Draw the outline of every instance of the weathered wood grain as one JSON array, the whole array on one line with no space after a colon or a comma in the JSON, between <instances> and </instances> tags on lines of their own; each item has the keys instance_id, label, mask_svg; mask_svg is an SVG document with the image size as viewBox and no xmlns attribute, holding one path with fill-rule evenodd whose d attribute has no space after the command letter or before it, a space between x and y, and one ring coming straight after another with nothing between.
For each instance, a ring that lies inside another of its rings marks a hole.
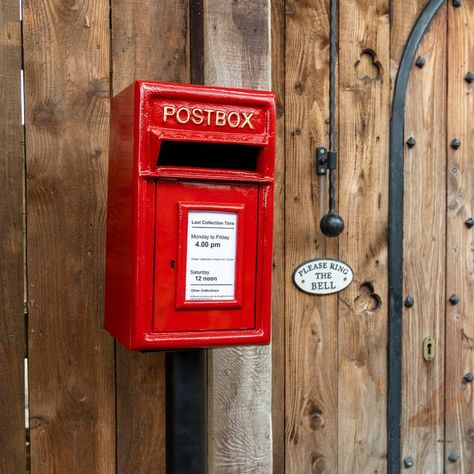
<instances>
[{"instance_id":1,"label":"weathered wood grain","mask_svg":"<svg viewBox=\"0 0 474 474\"><path fill-rule=\"evenodd\" d=\"M339 295L338 358L338 419L339 427L338 446L339 472L356 473L382 472L386 471L387 356L387 230L388 208L388 144L390 109L390 69L389 2L385 0L355 2L344 0L340 2L339 33L339 136L340 210L346 222L346 228L340 239L340 258L351 265L355 274L354 283Z\"/></svg>"},{"instance_id":2,"label":"weathered wood grain","mask_svg":"<svg viewBox=\"0 0 474 474\"><path fill-rule=\"evenodd\" d=\"M149 0L112 0L112 56L113 78L113 94L115 95L136 79L144 79L168 82L190 82L189 66L188 37L188 0L162 0L158 2Z\"/></svg>"},{"instance_id":3,"label":"weathered wood grain","mask_svg":"<svg viewBox=\"0 0 474 474\"><path fill-rule=\"evenodd\" d=\"M109 3L103 0L68 2L28 0L23 2L26 94L27 201L28 207L27 241L28 245L29 369L31 446L31 469L32 473L77 472L115 473L115 406L113 341L102 328L104 243L109 104Z\"/></svg>"},{"instance_id":4,"label":"weathered wood grain","mask_svg":"<svg viewBox=\"0 0 474 474\"><path fill-rule=\"evenodd\" d=\"M272 81L272 90L276 93L277 101L276 145L275 168L274 228L273 261L272 339L272 425L273 447L273 474L283 474L285 469L285 438L284 433L285 387L285 291L287 282L285 264L285 220L285 117L284 113L285 91L285 4L284 0L273 0L271 4L271 22L272 54L271 59Z\"/></svg>"},{"instance_id":5,"label":"weathered wood grain","mask_svg":"<svg viewBox=\"0 0 474 474\"><path fill-rule=\"evenodd\" d=\"M26 466L23 361L25 354L25 343L23 308L23 171L23 130L21 123L20 90L21 50L21 30L19 16L18 0L5 0L0 5L0 104L0 148L1 152L0 167L1 186L0 191L0 233L2 240L0 247L0 418L0 472L10 473L24 472Z\"/></svg>"},{"instance_id":6,"label":"weathered wood grain","mask_svg":"<svg viewBox=\"0 0 474 474\"><path fill-rule=\"evenodd\" d=\"M416 20L429 0L390 0L390 19L391 17L390 34L391 76L394 82L396 76L399 62L410 33Z\"/></svg>"},{"instance_id":7,"label":"weathered wood grain","mask_svg":"<svg viewBox=\"0 0 474 474\"><path fill-rule=\"evenodd\" d=\"M270 473L272 468L271 387L271 347L247 347L212 350L209 360L209 473ZM271 89L270 53L270 3L266 0L236 2L213 0L206 0L203 5L204 49L204 83L212 85L266 89Z\"/></svg>"},{"instance_id":8,"label":"weathered wood grain","mask_svg":"<svg viewBox=\"0 0 474 474\"><path fill-rule=\"evenodd\" d=\"M403 316L402 399L401 440L402 458L412 456L418 472L443 472L444 445L438 441L444 439L444 367L445 237L446 222L445 215L446 164L445 160L446 138L446 62L445 58L446 36L446 12L441 10L422 40L417 54L425 58L424 68L413 67L407 91L405 119L405 138L414 137L417 143L413 148L405 150L404 267L404 295L414 296L415 304L410 308L404 308ZM428 363L423 357L423 339L430 336L436 339L436 358Z\"/></svg>"},{"instance_id":9,"label":"weathered wood grain","mask_svg":"<svg viewBox=\"0 0 474 474\"><path fill-rule=\"evenodd\" d=\"M285 76L286 144L286 210L285 233L286 287L286 345L285 349L286 369L286 473L318 472L337 473L337 296L316 297L302 293L291 284L291 272L302 261L318 257L337 257L337 241L323 236L319 228L319 221L328 210L327 179L315 175L314 153L317 146L328 146L329 40L328 1L315 0L307 2L288 2L286 14L286 72Z\"/></svg>"},{"instance_id":10,"label":"weathered wood grain","mask_svg":"<svg viewBox=\"0 0 474 474\"><path fill-rule=\"evenodd\" d=\"M474 462L474 385L465 381L464 376L469 372L474 373L474 320L473 316L474 298L474 229L468 229L465 224L466 220L474 215L474 164L473 160L474 148L474 126L472 120L474 112L474 84L466 82L464 78L468 71L474 72L474 4L470 2L463 2L459 8L448 7L448 40L447 45L448 69L447 169L448 185L447 214L447 255L446 300L454 293L460 296L460 302L456 305L446 302L446 396L445 473L472 473ZM461 147L454 151L449 145L453 138L461 139ZM453 450L461 458L455 463L450 462L447 458Z\"/></svg>"},{"instance_id":11,"label":"weathered wood grain","mask_svg":"<svg viewBox=\"0 0 474 474\"><path fill-rule=\"evenodd\" d=\"M190 81L188 44L188 4L187 0L145 1L112 0L112 52L113 96L119 92L134 80L141 79L183 83ZM121 474L130 473L165 473L165 387L164 354L156 353L141 354L128 352L117 343L116 359L117 369L117 448L118 470Z\"/></svg>"}]
</instances>

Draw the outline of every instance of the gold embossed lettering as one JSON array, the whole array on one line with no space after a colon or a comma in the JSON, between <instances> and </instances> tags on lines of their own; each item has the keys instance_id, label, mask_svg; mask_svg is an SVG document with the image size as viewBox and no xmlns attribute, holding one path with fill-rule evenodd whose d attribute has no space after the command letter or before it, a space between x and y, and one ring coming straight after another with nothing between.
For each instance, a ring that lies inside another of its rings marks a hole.
<instances>
[{"instance_id":1,"label":"gold embossed lettering","mask_svg":"<svg viewBox=\"0 0 474 474\"><path fill-rule=\"evenodd\" d=\"M177 121L182 124L186 124L189 121L190 117L190 110L184 107L182 107L177 110L176 115ZM184 113L184 118L181 116L183 111Z\"/></svg>"},{"instance_id":2,"label":"gold embossed lettering","mask_svg":"<svg viewBox=\"0 0 474 474\"><path fill-rule=\"evenodd\" d=\"M255 112L243 112L235 110L228 111L224 110L195 107L190 107L184 106L177 108L171 105L165 105L163 108L163 121L166 123L173 116L178 123L183 125L187 124L191 121L195 125L213 126L220 127L239 128L241 129L246 128L254 130L254 126L252 122Z\"/></svg>"},{"instance_id":3,"label":"gold embossed lettering","mask_svg":"<svg viewBox=\"0 0 474 474\"><path fill-rule=\"evenodd\" d=\"M163 121L166 122L167 122L167 117L169 116L173 116L175 113L175 107L171 106L164 106L163 113Z\"/></svg>"},{"instance_id":4,"label":"gold embossed lettering","mask_svg":"<svg viewBox=\"0 0 474 474\"><path fill-rule=\"evenodd\" d=\"M227 122L229 126L229 127L234 128L238 127L240 123L240 114L237 112L235 111L228 113ZM234 118L235 116L235 120Z\"/></svg>"},{"instance_id":5,"label":"gold embossed lettering","mask_svg":"<svg viewBox=\"0 0 474 474\"><path fill-rule=\"evenodd\" d=\"M240 127L240 128L244 128L247 124L250 129L254 129L254 128L251 122L251 118L253 117L254 113L252 113L246 114L244 111L242 114L244 119Z\"/></svg>"},{"instance_id":6,"label":"gold embossed lettering","mask_svg":"<svg viewBox=\"0 0 474 474\"><path fill-rule=\"evenodd\" d=\"M221 127L226 125L226 115L224 111L222 111L218 110L217 112L216 110L216 117L215 122L216 126L217 126Z\"/></svg>"},{"instance_id":7,"label":"gold embossed lettering","mask_svg":"<svg viewBox=\"0 0 474 474\"><path fill-rule=\"evenodd\" d=\"M202 113L202 109L197 108L193 108L191 114L192 112L192 122L197 125L201 125L202 124L204 119Z\"/></svg>"},{"instance_id":8,"label":"gold embossed lettering","mask_svg":"<svg viewBox=\"0 0 474 474\"><path fill-rule=\"evenodd\" d=\"M203 109L203 111L207 113L207 125L209 126L211 122L211 114L215 112L214 111L210 109Z\"/></svg>"}]
</instances>

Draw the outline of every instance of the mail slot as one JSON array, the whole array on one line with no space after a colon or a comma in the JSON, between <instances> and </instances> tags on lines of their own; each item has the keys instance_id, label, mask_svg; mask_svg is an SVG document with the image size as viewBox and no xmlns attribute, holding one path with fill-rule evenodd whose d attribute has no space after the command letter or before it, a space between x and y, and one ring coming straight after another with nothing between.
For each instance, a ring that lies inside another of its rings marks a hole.
<instances>
[{"instance_id":1,"label":"mail slot","mask_svg":"<svg viewBox=\"0 0 474 474\"><path fill-rule=\"evenodd\" d=\"M268 343L270 339L273 208L275 99L272 92L136 81L112 99L108 195L105 324L106 329L130 350L158 350Z\"/></svg>"}]
</instances>

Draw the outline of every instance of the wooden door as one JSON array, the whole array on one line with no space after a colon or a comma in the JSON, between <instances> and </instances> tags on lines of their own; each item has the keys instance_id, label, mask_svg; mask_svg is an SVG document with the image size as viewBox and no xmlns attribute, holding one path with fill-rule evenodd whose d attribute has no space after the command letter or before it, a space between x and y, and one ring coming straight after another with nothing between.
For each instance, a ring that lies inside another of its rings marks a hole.
<instances>
[{"instance_id":1,"label":"wooden door","mask_svg":"<svg viewBox=\"0 0 474 474\"><path fill-rule=\"evenodd\" d=\"M401 425L401 457L404 464L411 459L418 472L471 472L474 468L474 451L473 444L474 410L472 390L474 319L472 313L474 299L472 218L474 168L472 164L473 141L474 137L470 117L474 110L472 76L474 61L472 31L474 24L474 5L470 2L429 2L440 6L417 50L408 85L405 120L405 139L415 138L404 146L404 174L405 178L403 296L413 295L413 305L403 309L403 361ZM429 338L433 341L433 360L422 353Z\"/></svg>"},{"instance_id":2,"label":"wooden door","mask_svg":"<svg viewBox=\"0 0 474 474\"><path fill-rule=\"evenodd\" d=\"M281 146L285 151L285 261L286 267L284 345L285 394L274 387L274 393L285 413L285 432L282 436L274 426L274 472L394 473L407 468L419 473L470 472L474 469L473 341L474 265L471 223L473 200L473 128L470 124L474 106L472 96L474 64L473 48L474 6L473 2L411 1L339 1L337 100L339 210L347 226L340 239L326 239L319 230L319 220L327 211L327 183L314 172L314 151L317 146L327 146L329 2L315 0L303 2L274 2L274 80L284 113L280 118ZM352 266L356 276L351 286L337 295L321 297L304 295L292 286L288 276L301 261L319 257L339 258ZM274 362L274 381L284 373ZM284 66L278 61L284 51Z\"/></svg>"}]
</instances>

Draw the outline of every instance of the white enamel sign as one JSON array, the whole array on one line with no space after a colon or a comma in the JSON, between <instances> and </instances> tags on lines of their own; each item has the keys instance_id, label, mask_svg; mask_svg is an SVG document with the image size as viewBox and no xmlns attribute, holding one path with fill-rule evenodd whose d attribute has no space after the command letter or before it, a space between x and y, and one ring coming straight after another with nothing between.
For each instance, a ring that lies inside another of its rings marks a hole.
<instances>
[{"instance_id":1,"label":"white enamel sign","mask_svg":"<svg viewBox=\"0 0 474 474\"><path fill-rule=\"evenodd\" d=\"M298 288L306 293L318 295L325 295L335 293L344 289L350 285L353 279L353 273L351 268L345 263L340 261L329 259L315 259L304 262L297 267L293 274L293 281Z\"/></svg>"},{"instance_id":2,"label":"white enamel sign","mask_svg":"<svg viewBox=\"0 0 474 474\"><path fill-rule=\"evenodd\" d=\"M237 213L224 212L188 211L188 222L185 298L188 301L219 300L229 301L235 299L235 276L237 221Z\"/></svg>"}]
</instances>

